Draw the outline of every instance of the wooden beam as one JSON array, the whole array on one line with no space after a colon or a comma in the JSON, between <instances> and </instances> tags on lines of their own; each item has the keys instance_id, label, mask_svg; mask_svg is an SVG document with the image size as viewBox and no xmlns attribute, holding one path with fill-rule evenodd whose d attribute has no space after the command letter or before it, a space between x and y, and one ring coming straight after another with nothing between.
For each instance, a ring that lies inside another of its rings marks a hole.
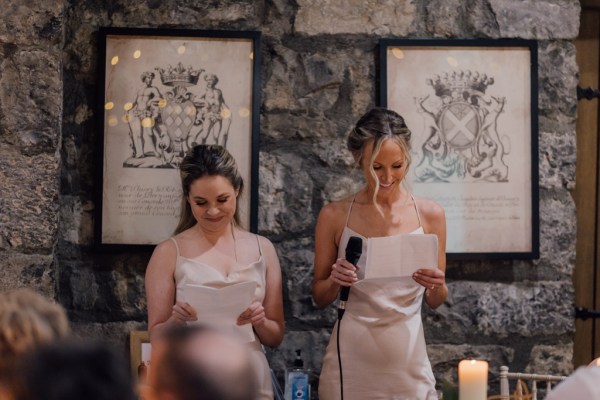
<instances>
[{"instance_id":1,"label":"wooden beam","mask_svg":"<svg viewBox=\"0 0 600 400\"><path fill-rule=\"evenodd\" d=\"M580 2L582 10L589 9L600 9L600 0L581 0Z\"/></svg>"},{"instance_id":2,"label":"wooden beam","mask_svg":"<svg viewBox=\"0 0 600 400\"><path fill-rule=\"evenodd\" d=\"M598 145L598 99L582 100L578 102L577 137L577 158L575 200L578 218L576 257L576 266L573 277L577 306L593 309L597 308L594 293L595 271L598 265L598 250L600 246L598 231L600 213L598 207L598 180L599 174ZM600 12L593 10L583 10L581 17L580 37L575 42L577 53L577 61L580 71L580 86L598 88L600 68L600 55ZM585 321L576 320L576 329L573 362L575 368L588 363L592 360L595 342L600 346L599 329L594 329L594 321L589 319Z\"/></svg>"}]
</instances>

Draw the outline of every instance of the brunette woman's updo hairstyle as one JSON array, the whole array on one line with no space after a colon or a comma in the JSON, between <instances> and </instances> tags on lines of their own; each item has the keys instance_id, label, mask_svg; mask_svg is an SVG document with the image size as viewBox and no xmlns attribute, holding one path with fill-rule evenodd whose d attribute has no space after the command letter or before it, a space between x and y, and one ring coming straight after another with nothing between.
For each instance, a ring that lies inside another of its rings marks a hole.
<instances>
[{"instance_id":1,"label":"brunette woman's updo hairstyle","mask_svg":"<svg viewBox=\"0 0 600 400\"><path fill-rule=\"evenodd\" d=\"M406 170L410 165L410 144L411 132L406 125L404 118L394 111L383 108L373 108L361 117L349 134L347 141L347 147L354 157L357 163L360 165L367 161L370 173L376 183L375 192L373 198L374 204L378 192L379 180L373 168L373 163L379 152L382 144L385 140L389 139L395 142L403 151L405 158ZM373 142L373 149L370 160L364 160L364 151L366 146L369 142Z\"/></svg>"},{"instance_id":2,"label":"brunette woman's updo hairstyle","mask_svg":"<svg viewBox=\"0 0 600 400\"><path fill-rule=\"evenodd\" d=\"M179 167L183 194L182 198L180 218L179 223L175 231L176 234L190 228L196 224L188 199L192 183L198 179L207 176L221 176L225 178L230 182L234 189L238 191L237 199L239 199L243 191L243 180L238 171L235 160L225 147L218 145L197 145L190 149L183 159ZM234 217L235 223L240 224L237 207Z\"/></svg>"}]
</instances>

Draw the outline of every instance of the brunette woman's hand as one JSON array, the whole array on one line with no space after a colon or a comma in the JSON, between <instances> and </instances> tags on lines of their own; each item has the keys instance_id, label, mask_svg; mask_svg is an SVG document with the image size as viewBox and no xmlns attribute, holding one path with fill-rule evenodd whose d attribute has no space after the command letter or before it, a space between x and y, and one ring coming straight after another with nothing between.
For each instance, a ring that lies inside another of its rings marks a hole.
<instances>
[{"instance_id":1,"label":"brunette woman's hand","mask_svg":"<svg viewBox=\"0 0 600 400\"><path fill-rule=\"evenodd\" d=\"M340 257L332 266L332 267L329 279L334 282L342 286L352 286L358 279L357 272L359 268Z\"/></svg>"},{"instance_id":2,"label":"brunette woman's hand","mask_svg":"<svg viewBox=\"0 0 600 400\"><path fill-rule=\"evenodd\" d=\"M437 268L427 269L422 268L416 271L413 275L413 279L419 284L430 290L434 290L439 287L442 287L445 283L445 276L444 272Z\"/></svg>"},{"instance_id":3,"label":"brunette woman's hand","mask_svg":"<svg viewBox=\"0 0 600 400\"><path fill-rule=\"evenodd\" d=\"M237 322L238 325L244 325L250 323L254 326L259 326L265 324L266 318L265 311L263 305L259 302L254 302L243 312L239 315Z\"/></svg>"},{"instance_id":4,"label":"brunette woman's hand","mask_svg":"<svg viewBox=\"0 0 600 400\"><path fill-rule=\"evenodd\" d=\"M189 303L177 301L173 306L171 315L170 320L176 323L183 324L187 322L196 321L198 320L196 311Z\"/></svg>"}]
</instances>

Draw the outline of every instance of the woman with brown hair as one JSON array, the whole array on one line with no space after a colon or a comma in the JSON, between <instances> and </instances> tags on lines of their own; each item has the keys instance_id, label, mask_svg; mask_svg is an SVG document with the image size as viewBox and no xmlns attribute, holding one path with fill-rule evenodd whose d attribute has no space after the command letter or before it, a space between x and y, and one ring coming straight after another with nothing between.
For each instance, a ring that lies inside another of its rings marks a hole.
<instances>
[{"instance_id":1,"label":"woman with brown hair","mask_svg":"<svg viewBox=\"0 0 600 400\"><path fill-rule=\"evenodd\" d=\"M194 308L182 300L184 285L191 284L220 288L238 283L252 281L257 283L252 303L238 318L237 325L251 324L254 340L248 344L252 350L254 365L261 383L261 398L273 398L269 368L261 345L277 347L283 339L284 325L280 266L275 249L269 240L241 228L237 222L237 202L243 191L243 182L233 157L224 147L215 145L198 145L191 149L180 165L180 171L183 193L181 217L174 236L158 245L154 251L146 272L146 290L148 306L148 325L152 339L156 331L170 324L182 324L193 321L211 323L203 319L203 310ZM213 304L207 304L202 307L211 308Z\"/></svg>"}]
</instances>

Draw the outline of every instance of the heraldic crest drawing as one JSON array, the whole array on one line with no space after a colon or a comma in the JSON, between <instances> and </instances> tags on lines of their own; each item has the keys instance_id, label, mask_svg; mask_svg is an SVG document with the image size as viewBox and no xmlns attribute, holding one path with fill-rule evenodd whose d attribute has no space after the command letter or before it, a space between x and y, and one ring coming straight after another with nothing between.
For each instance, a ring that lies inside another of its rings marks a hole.
<instances>
[{"instance_id":1,"label":"heraldic crest drawing","mask_svg":"<svg viewBox=\"0 0 600 400\"><path fill-rule=\"evenodd\" d=\"M498 120L503 111L506 98L486 95L487 88L494 84L494 79L476 71L457 71L450 73L444 73L426 81L433 88L436 98L425 97L415 98L417 110L423 118L425 140L421 147L417 164L414 170L417 182L507 182L509 168L504 159L510 151L510 141L507 135L500 136L498 129Z\"/></svg>"},{"instance_id":2,"label":"heraldic crest drawing","mask_svg":"<svg viewBox=\"0 0 600 400\"><path fill-rule=\"evenodd\" d=\"M130 155L123 163L123 167L168 168L176 168L187 151L196 144L218 144L226 147L232 118L232 114L224 99L222 92L217 86L219 79L215 74L203 74L204 69L186 68L180 63L174 67L170 65L165 68L159 67L154 68L159 74L162 85L166 87L163 94L153 83L156 73L149 71L141 73L142 87L138 90L125 117L129 127L130 143ZM194 92L202 75L205 83L204 89Z\"/></svg>"}]
</instances>

